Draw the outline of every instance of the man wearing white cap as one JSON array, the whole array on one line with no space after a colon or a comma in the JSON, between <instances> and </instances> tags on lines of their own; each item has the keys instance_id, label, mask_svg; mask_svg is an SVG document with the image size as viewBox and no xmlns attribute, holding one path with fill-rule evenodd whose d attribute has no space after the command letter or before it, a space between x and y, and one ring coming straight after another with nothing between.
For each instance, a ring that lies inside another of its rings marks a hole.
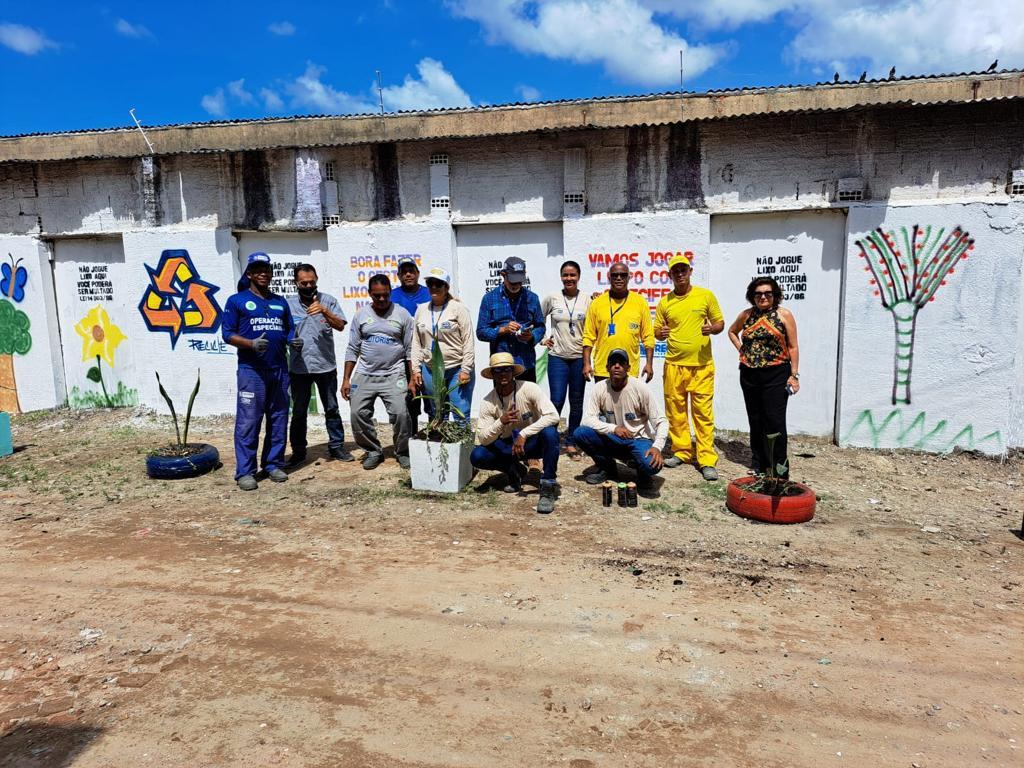
<instances>
[{"instance_id":1,"label":"man wearing white cap","mask_svg":"<svg viewBox=\"0 0 1024 768\"><path fill-rule=\"evenodd\" d=\"M520 492L527 471L521 460L529 458L543 458L543 466L537 512L550 514L559 491L556 479L559 453L558 414L549 398L537 384L515 380L524 370L509 353L501 352L491 355L488 367L481 372L482 377L494 380L494 388L482 401L477 424L477 438L480 444L471 452L471 462L476 468L503 471L508 479L505 492Z\"/></svg>"},{"instance_id":2,"label":"man wearing white cap","mask_svg":"<svg viewBox=\"0 0 1024 768\"><path fill-rule=\"evenodd\" d=\"M724 319L716 298L710 290L690 284L692 266L686 254L678 253L669 260L669 269L674 285L674 291L663 297L656 308L655 321L655 338L667 341L664 371L664 391L672 453L664 462L669 468L695 462L705 480L718 480L716 465L718 457L714 447L714 427L713 404L715 370L713 361L710 336L721 333L724 328ZM695 456L688 417L688 408L692 417L696 448Z\"/></svg>"},{"instance_id":3,"label":"man wearing white cap","mask_svg":"<svg viewBox=\"0 0 1024 768\"><path fill-rule=\"evenodd\" d=\"M450 294L451 277L447 270L440 267L432 267L427 271L425 281L431 300L419 306L415 314L411 356L412 370L410 390L430 396L434 391L432 360L435 343L443 359L444 381L448 394L449 412L455 420L468 424L474 384L475 341L470 313L463 303ZM427 410L433 417L431 401L426 400Z\"/></svg>"}]
</instances>

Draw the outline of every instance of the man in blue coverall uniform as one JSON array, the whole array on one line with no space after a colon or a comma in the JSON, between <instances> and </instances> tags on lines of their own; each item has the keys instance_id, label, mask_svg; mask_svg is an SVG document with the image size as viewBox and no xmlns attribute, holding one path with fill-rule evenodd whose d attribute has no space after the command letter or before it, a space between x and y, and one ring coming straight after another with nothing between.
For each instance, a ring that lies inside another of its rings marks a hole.
<instances>
[{"instance_id":1,"label":"man in blue coverall uniform","mask_svg":"<svg viewBox=\"0 0 1024 768\"><path fill-rule=\"evenodd\" d=\"M545 321L538 296L523 285L526 278L526 263L518 257L508 257L500 273L504 284L484 294L480 307L476 334L478 339L490 343L490 353L507 352L513 355L514 361L525 369L517 378L521 381L536 382L536 347L543 339L545 332Z\"/></svg>"},{"instance_id":2,"label":"man in blue coverall uniform","mask_svg":"<svg viewBox=\"0 0 1024 768\"><path fill-rule=\"evenodd\" d=\"M289 478L284 471L289 401L288 392L289 384L286 345L290 344L297 351L301 349L302 340L294 337L294 326L287 299L270 292L272 269L270 258L265 252L249 254L245 276L249 281L249 288L230 297L226 303L222 319L222 339L238 349L238 395L235 430L236 480L239 488L247 491L256 489L257 453L261 428L266 419L267 430L262 453L262 468L273 482L284 482Z\"/></svg>"}]
</instances>

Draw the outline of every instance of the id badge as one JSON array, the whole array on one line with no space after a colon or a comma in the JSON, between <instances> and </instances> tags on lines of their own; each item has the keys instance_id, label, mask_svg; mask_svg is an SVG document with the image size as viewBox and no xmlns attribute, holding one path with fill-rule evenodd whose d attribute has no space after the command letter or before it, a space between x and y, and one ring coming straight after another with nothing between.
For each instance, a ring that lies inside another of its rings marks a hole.
<instances>
[{"instance_id":1,"label":"id badge","mask_svg":"<svg viewBox=\"0 0 1024 768\"><path fill-rule=\"evenodd\" d=\"M607 327L607 336L611 336L615 335L616 331L616 323L610 323Z\"/></svg>"}]
</instances>

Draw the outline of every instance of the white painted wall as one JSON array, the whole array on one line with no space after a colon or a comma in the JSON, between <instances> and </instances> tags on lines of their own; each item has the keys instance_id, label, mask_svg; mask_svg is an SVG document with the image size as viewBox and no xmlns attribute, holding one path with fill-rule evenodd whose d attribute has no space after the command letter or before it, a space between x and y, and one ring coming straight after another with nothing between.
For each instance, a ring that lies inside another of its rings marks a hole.
<instances>
[{"instance_id":1,"label":"white painted wall","mask_svg":"<svg viewBox=\"0 0 1024 768\"><path fill-rule=\"evenodd\" d=\"M1019 205L951 204L901 207L863 206L850 209L847 260L848 283L845 300L839 438L842 444L944 451L959 447L997 453L1009 446L1021 444L1021 424L1011 418L1020 384L1019 350L1021 287L1024 253L1024 226ZM877 227L893 235L897 247L906 252L901 229L916 225L947 228L963 227L975 242L967 260L958 261L930 302L926 302L917 316L909 403L891 402L894 374L895 328L892 313L884 309L855 243Z\"/></svg>"},{"instance_id":2,"label":"white painted wall","mask_svg":"<svg viewBox=\"0 0 1024 768\"><path fill-rule=\"evenodd\" d=\"M787 295L784 304L796 318L800 353L801 390L788 404L787 425L790 432L829 436L834 433L843 264L846 218L841 211L798 212L713 216L711 220L711 287L718 298L726 319L726 331L714 338L713 347L717 365L715 408L718 427L746 431L748 424L738 373L738 356L726 333L741 311L749 307L744 293L751 278L765 276L775 277Z\"/></svg>"}]
</instances>

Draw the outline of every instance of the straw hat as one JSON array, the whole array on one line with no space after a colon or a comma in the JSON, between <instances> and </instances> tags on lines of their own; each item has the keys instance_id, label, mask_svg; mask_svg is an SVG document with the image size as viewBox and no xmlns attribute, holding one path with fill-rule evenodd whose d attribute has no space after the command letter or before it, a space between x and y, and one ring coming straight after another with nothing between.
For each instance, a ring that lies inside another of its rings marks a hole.
<instances>
[{"instance_id":1,"label":"straw hat","mask_svg":"<svg viewBox=\"0 0 1024 768\"><path fill-rule=\"evenodd\" d=\"M481 371L481 376L487 379L493 379L492 373L492 369L498 367L513 367L515 376L521 375L525 370L524 366L515 363L514 358L510 353L500 352L490 356L489 365Z\"/></svg>"}]
</instances>

